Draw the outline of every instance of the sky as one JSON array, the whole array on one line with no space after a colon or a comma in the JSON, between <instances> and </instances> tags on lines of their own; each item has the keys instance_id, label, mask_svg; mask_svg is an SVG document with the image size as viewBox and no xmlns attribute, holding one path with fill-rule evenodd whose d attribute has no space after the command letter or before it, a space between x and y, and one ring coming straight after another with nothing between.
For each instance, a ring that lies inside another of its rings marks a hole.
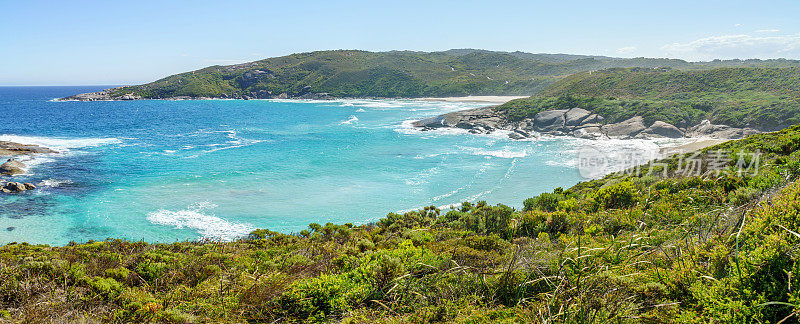
<instances>
[{"instance_id":1,"label":"sky","mask_svg":"<svg viewBox=\"0 0 800 324\"><path fill-rule=\"evenodd\" d=\"M347 0L325 1L209 1L195 0L81 1L0 0L0 85L116 85L145 83L173 74L213 65L227 65L301 52L335 49L436 51L457 48L473 48L490 50L601 55L620 57L664 57L698 61L738 58L779 58L800 59L800 1L681 1L597 1L502 1L415 1L351 1Z\"/></svg>"}]
</instances>

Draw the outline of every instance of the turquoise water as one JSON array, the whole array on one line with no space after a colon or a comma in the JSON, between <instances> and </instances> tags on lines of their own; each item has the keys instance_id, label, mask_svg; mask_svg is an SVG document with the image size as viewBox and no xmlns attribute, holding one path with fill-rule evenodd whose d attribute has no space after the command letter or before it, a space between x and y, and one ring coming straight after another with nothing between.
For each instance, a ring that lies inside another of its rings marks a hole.
<instances>
[{"instance_id":1,"label":"turquoise water","mask_svg":"<svg viewBox=\"0 0 800 324\"><path fill-rule=\"evenodd\" d=\"M568 187L582 180L574 165L575 149L586 141L565 138L515 142L502 135L474 135L456 130L421 132L411 128L410 121L451 111L487 105L483 103L459 103L400 100L284 101L276 100L220 101L51 102L56 97L97 89L101 87L48 87L14 88L0 88L0 107L6 121L0 128L0 139L49 146L62 153L34 158L28 173L15 179L40 184L38 191L15 196L0 195L0 242L25 241L33 243L64 244L70 241L102 240L109 237L162 242L203 238L231 240L259 227L291 233L303 229L310 223L368 223L393 212L479 200L520 207L523 199L559 186ZM610 141L604 144L609 149L657 150L658 144L645 141Z\"/></svg>"}]
</instances>

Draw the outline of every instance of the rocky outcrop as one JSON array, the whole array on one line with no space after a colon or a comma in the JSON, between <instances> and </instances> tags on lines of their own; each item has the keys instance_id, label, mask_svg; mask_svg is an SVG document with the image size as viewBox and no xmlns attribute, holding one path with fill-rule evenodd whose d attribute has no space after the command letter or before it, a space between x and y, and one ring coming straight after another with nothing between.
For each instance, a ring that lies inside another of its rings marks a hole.
<instances>
[{"instance_id":1,"label":"rocky outcrop","mask_svg":"<svg viewBox=\"0 0 800 324\"><path fill-rule=\"evenodd\" d=\"M56 151L43 147L35 145L28 145L11 142L4 141L0 141L0 156L7 156L28 155L32 154L53 153L57 153Z\"/></svg>"},{"instance_id":2,"label":"rocky outcrop","mask_svg":"<svg viewBox=\"0 0 800 324\"><path fill-rule=\"evenodd\" d=\"M565 126L577 126L585 123L586 119L592 116L592 114L590 111L580 108L572 108L565 113Z\"/></svg>"},{"instance_id":3,"label":"rocky outcrop","mask_svg":"<svg viewBox=\"0 0 800 324\"><path fill-rule=\"evenodd\" d=\"M12 182L6 183L0 183L0 192L9 194L14 193L19 193L30 190L35 190L36 186L30 183Z\"/></svg>"},{"instance_id":4,"label":"rocky outcrop","mask_svg":"<svg viewBox=\"0 0 800 324\"><path fill-rule=\"evenodd\" d=\"M726 139L742 138L751 135L759 133L757 130L749 128L736 128L725 125L714 125L708 120L703 120L701 123L687 130L687 136L692 137L704 137Z\"/></svg>"},{"instance_id":5,"label":"rocky outcrop","mask_svg":"<svg viewBox=\"0 0 800 324\"><path fill-rule=\"evenodd\" d=\"M671 124L661 121L657 121L637 135L637 138L657 138L661 137L666 138L681 138L685 136L685 132L681 130L677 127Z\"/></svg>"},{"instance_id":6,"label":"rocky outcrop","mask_svg":"<svg viewBox=\"0 0 800 324\"><path fill-rule=\"evenodd\" d=\"M641 116L636 116L619 123L614 124L610 124L602 126L601 131L607 136L611 138L632 138L642 132L646 127Z\"/></svg>"},{"instance_id":7,"label":"rocky outcrop","mask_svg":"<svg viewBox=\"0 0 800 324\"><path fill-rule=\"evenodd\" d=\"M630 139L635 138L642 139L665 138L701 137L732 139L742 138L757 133L757 130L746 128L735 128L724 125L713 125L708 120L688 129L683 129L659 120L647 126L642 116L636 116L617 123L604 124L605 118L582 108L577 108L543 111L536 114L533 118L511 121L501 112L496 111L494 107L483 107L454 112L417 121L414 126L427 130L436 128L447 127L466 129L473 133L490 133L496 130L508 130L508 136L513 139L523 139L537 136L544 134L562 136L570 136L588 139L600 139L609 138Z\"/></svg>"},{"instance_id":8,"label":"rocky outcrop","mask_svg":"<svg viewBox=\"0 0 800 324\"><path fill-rule=\"evenodd\" d=\"M10 176L21 174L25 173L26 166L22 163L12 158L6 162L0 165L0 174Z\"/></svg>"},{"instance_id":9,"label":"rocky outcrop","mask_svg":"<svg viewBox=\"0 0 800 324\"><path fill-rule=\"evenodd\" d=\"M534 119L534 126L536 131L544 133L551 132L559 131L563 131L566 123L566 119L565 115L568 110L550 110L537 113Z\"/></svg>"},{"instance_id":10,"label":"rocky outcrop","mask_svg":"<svg viewBox=\"0 0 800 324\"><path fill-rule=\"evenodd\" d=\"M10 142L0 142L0 155L13 156L48 153L57 153L57 152L44 147L33 145L26 145ZM0 175L7 177L13 177L21 174L25 174L27 170L27 166L22 162L13 157L0 165ZM26 183L10 181L8 182L0 182L0 193L17 193L30 190L35 190L36 186L31 183Z\"/></svg>"},{"instance_id":11,"label":"rocky outcrop","mask_svg":"<svg viewBox=\"0 0 800 324\"><path fill-rule=\"evenodd\" d=\"M509 125L507 120L495 111L493 107L483 107L479 108L458 111L421 120L413 123L414 127L420 127L426 130L431 129L445 127L450 127L466 129L474 133L487 133L499 129L509 129L503 126Z\"/></svg>"},{"instance_id":12,"label":"rocky outcrop","mask_svg":"<svg viewBox=\"0 0 800 324\"><path fill-rule=\"evenodd\" d=\"M585 127L574 130L571 134L572 136L585 139L595 139L608 138L602 131L601 127L597 126L588 126L590 127Z\"/></svg>"},{"instance_id":13,"label":"rocky outcrop","mask_svg":"<svg viewBox=\"0 0 800 324\"><path fill-rule=\"evenodd\" d=\"M332 100L337 99L328 93L319 93L309 92L310 87L306 87L299 94L291 95L286 93L282 93L275 95L269 91L263 90L232 94L221 94L216 97L202 97L182 96L160 97L150 97L146 98L131 92L125 92L124 88L119 87L103 90L98 92L84 93L57 99L55 101L116 101L139 100L153 99L168 100L199 100L222 99L239 99L243 100L258 99L302 99L325 100Z\"/></svg>"},{"instance_id":14,"label":"rocky outcrop","mask_svg":"<svg viewBox=\"0 0 800 324\"><path fill-rule=\"evenodd\" d=\"M111 93L121 88L111 88L97 92L84 93L58 99L60 101L97 101L120 100L130 100L141 99L141 97L135 96L131 93L128 97L128 94L116 97Z\"/></svg>"},{"instance_id":15,"label":"rocky outcrop","mask_svg":"<svg viewBox=\"0 0 800 324\"><path fill-rule=\"evenodd\" d=\"M335 98L331 96L327 93L306 93L306 94L293 98L296 99L302 99L321 100L334 100Z\"/></svg>"}]
</instances>

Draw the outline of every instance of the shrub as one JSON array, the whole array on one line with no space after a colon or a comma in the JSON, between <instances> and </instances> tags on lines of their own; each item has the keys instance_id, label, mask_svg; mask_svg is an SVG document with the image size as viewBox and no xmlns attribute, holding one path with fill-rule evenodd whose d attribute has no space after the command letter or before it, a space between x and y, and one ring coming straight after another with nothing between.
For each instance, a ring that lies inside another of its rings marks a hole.
<instances>
[{"instance_id":1,"label":"shrub","mask_svg":"<svg viewBox=\"0 0 800 324\"><path fill-rule=\"evenodd\" d=\"M516 236L519 237L523 236L532 237L536 237L539 233L547 231L547 214L543 212L539 211L531 211L523 214L520 220L519 225L516 231Z\"/></svg>"},{"instance_id":2,"label":"shrub","mask_svg":"<svg viewBox=\"0 0 800 324\"><path fill-rule=\"evenodd\" d=\"M638 192L633 184L628 181L623 181L600 189L594 193L593 198L600 207L607 209L615 209L632 207L637 203L639 196Z\"/></svg>"},{"instance_id":3,"label":"shrub","mask_svg":"<svg viewBox=\"0 0 800 324\"><path fill-rule=\"evenodd\" d=\"M524 211L539 210L551 212L557 210L560 201L565 199L564 195L559 193L543 193L538 196L531 198L526 199L523 203L524 207Z\"/></svg>"},{"instance_id":4,"label":"shrub","mask_svg":"<svg viewBox=\"0 0 800 324\"><path fill-rule=\"evenodd\" d=\"M747 187L741 187L730 193L727 198L730 203L734 205L742 205L752 200L758 196L761 192L761 190L755 188Z\"/></svg>"},{"instance_id":5,"label":"shrub","mask_svg":"<svg viewBox=\"0 0 800 324\"><path fill-rule=\"evenodd\" d=\"M88 286L94 290L98 294L105 297L114 297L121 293L123 285L112 278L95 277L92 279L87 280Z\"/></svg>"}]
</instances>

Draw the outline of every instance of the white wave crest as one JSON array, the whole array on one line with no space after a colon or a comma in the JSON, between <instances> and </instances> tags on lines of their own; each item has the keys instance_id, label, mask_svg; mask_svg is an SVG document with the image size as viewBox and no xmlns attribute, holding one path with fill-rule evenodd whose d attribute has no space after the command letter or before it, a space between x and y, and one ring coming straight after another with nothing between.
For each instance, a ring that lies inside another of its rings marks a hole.
<instances>
[{"instance_id":1,"label":"white wave crest","mask_svg":"<svg viewBox=\"0 0 800 324\"><path fill-rule=\"evenodd\" d=\"M431 130L423 130L422 128L416 127L412 124L420 119L408 119L403 121L400 125L390 125L395 132L405 135L418 135L427 137L428 136L432 137L454 135L459 135L470 134L466 129L446 127L430 129Z\"/></svg>"},{"instance_id":2,"label":"white wave crest","mask_svg":"<svg viewBox=\"0 0 800 324\"><path fill-rule=\"evenodd\" d=\"M256 229L248 224L243 224L231 222L218 217L208 211L218 206L207 201L190 205L185 210L172 211L164 209L149 213L147 217L148 221L154 224L169 226L173 226L178 229L188 228L195 230L204 238L226 241L231 241L245 236Z\"/></svg>"},{"instance_id":3,"label":"white wave crest","mask_svg":"<svg viewBox=\"0 0 800 324\"><path fill-rule=\"evenodd\" d=\"M349 120L344 121L339 123L340 125L351 124L358 122L359 120L356 115L352 115L347 119Z\"/></svg>"},{"instance_id":4,"label":"white wave crest","mask_svg":"<svg viewBox=\"0 0 800 324\"><path fill-rule=\"evenodd\" d=\"M49 178L51 179L46 179L39 182L37 186L44 187L48 187L55 188L65 184L72 184L73 182L72 180L66 179L59 179Z\"/></svg>"},{"instance_id":5,"label":"white wave crest","mask_svg":"<svg viewBox=\"0 0 800 324\"><path fill-rule=\"evenodd\" d=\"M500 150L490 150L474 148L464 148L472 155L503 158L509 158L509 159L526 157L529 154L524 150L520 151L510 150L509 148L505 148Z\"/></svg>"},{"instance_id":6,"label":"white wave crest","mask_svg":"<svg viewBox=\"0 0 800 324\"><path fill-rule=\"evenodd\" d=\"M0 136L0 141L8 141L23 144L29 144L38 145L60 151L67 151L70 149L75 149L100 146L112 144L118 144L122 142L119 138L70 138L48 137L26 136L4 134Z\"/></svg>"}]
</instances>

